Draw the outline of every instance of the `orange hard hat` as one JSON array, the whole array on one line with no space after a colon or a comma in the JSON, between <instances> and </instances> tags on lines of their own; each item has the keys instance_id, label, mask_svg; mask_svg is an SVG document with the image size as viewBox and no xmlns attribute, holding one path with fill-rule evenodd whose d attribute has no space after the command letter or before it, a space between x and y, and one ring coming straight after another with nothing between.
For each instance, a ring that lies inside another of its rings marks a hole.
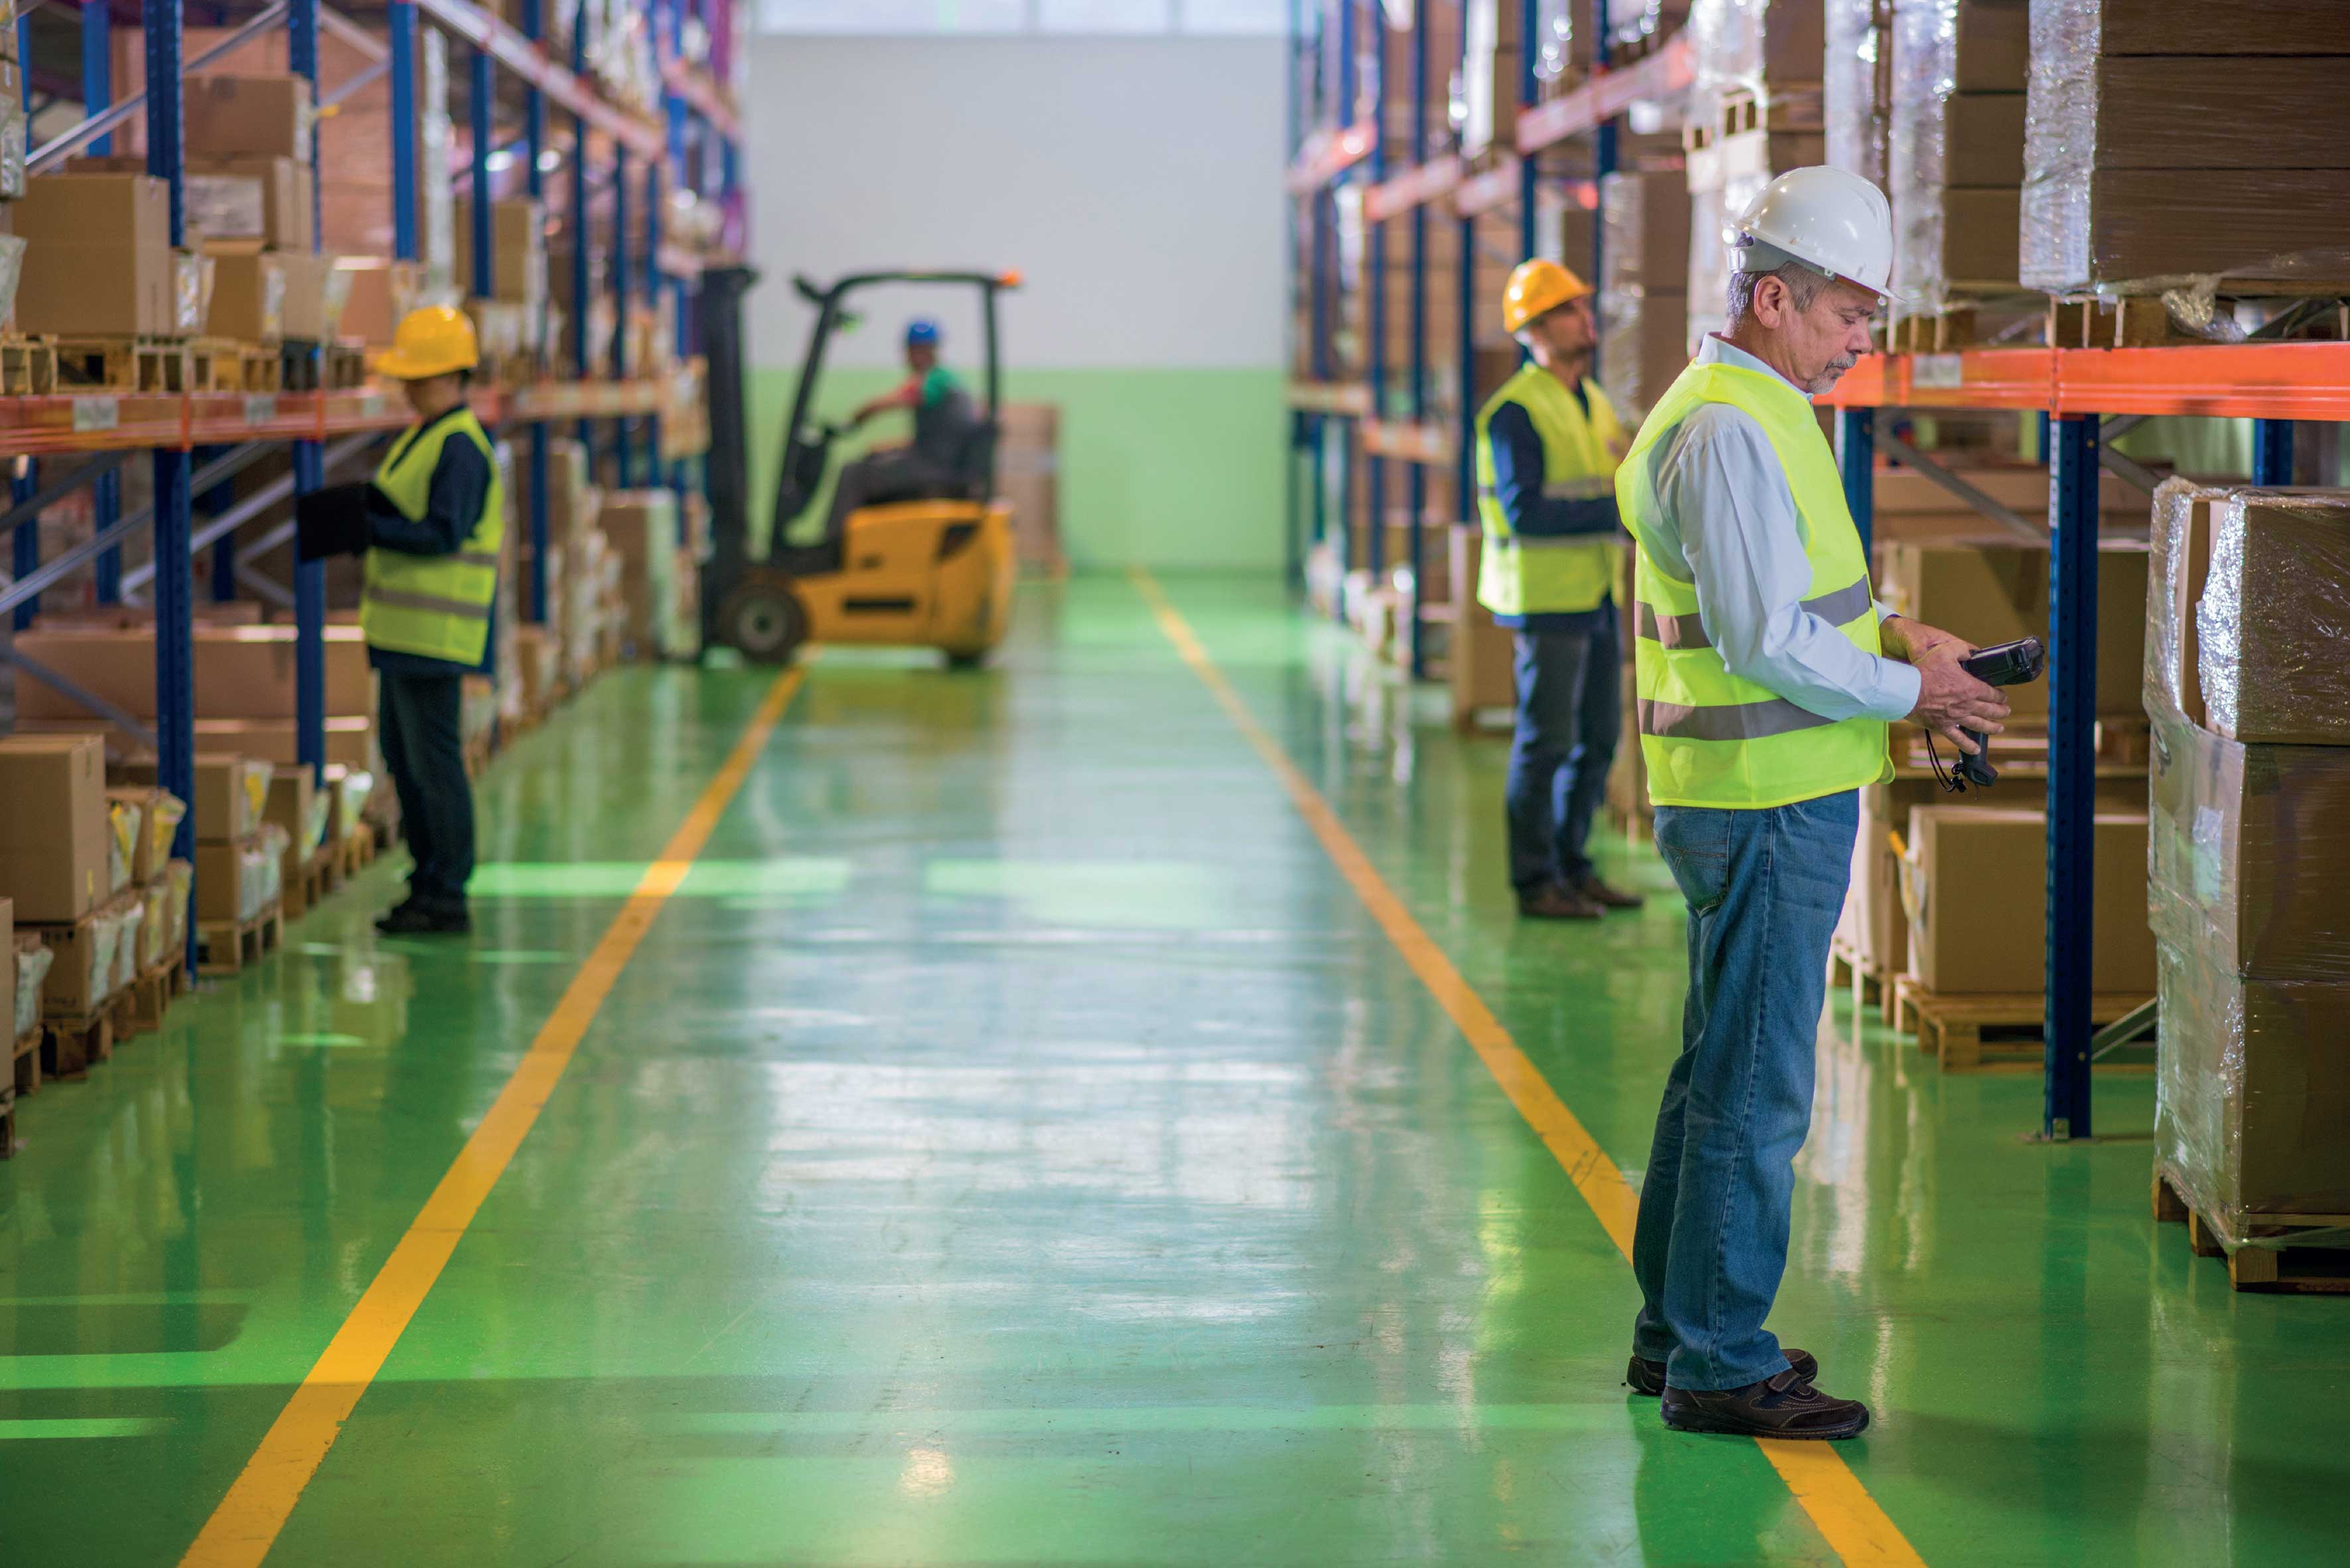
<instances>
[{"instance_id":1,"label":"orange hard hat","mask_svg":"<svg viewBox=\"0 0 2350 1568\"><path fill-rule=\"evenodd\" d=\"M1556 262L1537 258L1522 263L1511 275L1504 292L1503 311L1504 330L1514 335L1530 322L1556 307L1590 295L1594 291L1578 275Z\"/></svg>"}]
</instances>

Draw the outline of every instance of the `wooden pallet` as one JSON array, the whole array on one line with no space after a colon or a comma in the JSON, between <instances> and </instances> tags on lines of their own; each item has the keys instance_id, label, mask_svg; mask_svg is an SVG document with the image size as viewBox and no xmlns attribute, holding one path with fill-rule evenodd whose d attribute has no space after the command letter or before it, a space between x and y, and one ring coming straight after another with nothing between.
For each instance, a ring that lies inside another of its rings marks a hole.
<instances>
[{"instance_id":1,"label":"wooden pallet","mask_svg":"<svg viewBox=\"0 0 2350 1568\"><path fill-rule=\"evenodd\" d=\"M1726 89L1720 97L1711 138L1717 140L1755 130L1777 133L1822 131L1825 127L1824 93L1820 83L1774 84L1766 97L1749 88Z\"/></svg>"},{"instance_id":2,"label":"wooden pallet","mask_svg":"<svg viewBox=\"0 0 2350 1568\"><path fill-rule=\"evenodd\" d=\"M363 821L354 824L351 832L333 846L339 865L338 884L353 877L373 863L378 852L376 829L372 824Z\"/></svg>"},{"instance_id":3,"label":"wooden pallet","mask_svg":"<svg viewBox=\"0 0 2350 1568\"><path fill-rule=\"evenodd\" d=\"M191 985L185 971L184 954L176 954L136 978L130 989L131 1003L131 1033L137 1033L158 1030L172 1002L189 992Z\"/></svg>"},{"instance_id":4,"label":"wooden pallet","mask_svg":"<svg viewBox=\"0 0 2350 1568\"><path fill-rule=\"evenodd\" d=\"M200 960L199 973L234 975L282 945L284 939L284 916L282 905L274 905L250 919L239 922L211 921L198 923Z\"/></svg>"},{"instance_id":5,"label":"wooden pallet","mask_svg":"<svg viewBox=\"0 0 2350 1568\"><path fill-rule=\"evenodd\" d=\"M343 882L343 877L333 846L321 844L295 877L288 879L282 895L283 912L287 919L297 918L315 907Z\"/></svg>"},{"instance_id":6,"label":"wooden pallet","mask_svg":"<svg viewBox=\"0 0 2350 1568\"><path fill-rule=\"evenodd\" d=\"M203 337L192 340L187 346L196 389L248 393L273 392L285 389L279 347L220 337Z\"/></svg>"},{"instance_id":7,"label":"wooden pallet","mask_svg":"<svg viewBox=\"0 0 2350 1568\"><path fill-rule=\"evenodd\" d=\"M114 1044L123 1036L129 1015L130 993L128 988L105 1001L92 1014L44 1021L41 1076L70 1081L85 1078L89 1065L110 1060Z\"/></svg>"},{"instance_id":8,"label":"wooden pallet","mask_svg":"<svg viewBox=\"0 0 2350 1568\"><path fill-rule=\"evenodd\" d=\"M2196 1211L2184 1190L2167 1173L2158 1170L2152 1179L2153 1216L2158 1223L2184 1223L2191 1250L2198 1257L2225 1257L2233 1290L2291 1293L2350 1294L2350 1250L2335 1247L2294 1247L2290 1241L2296 1231L2336 1231L2350 1227L2350 1215L2262 1216L2250 1223L2251 1234L2238 1234Z\"/></svg>"},{"instance_id":9,"label":"wooden pallet","mask_svg":"<svg viewBox=\"0 0 2350 1568\"><path fill-rule=\"evenodd\" d=\"M1840 939L1832 940L1829 976L1830 988L1852 991L1856 1012L1865 1005L1875 1006L1889 1014L1896 977L1889 969L1870 966L1853 945Z\"/></svg>"},{"instance_id":10,"label":"wooden pallet","mask_svg":"<svg viewBox=\"0 0 2350 1568\"><path fill-rule=\"evenodd\" d=\"M0 336L0 394L19 396L53 394L57 389L57 361L54 340L46 337L25 337L8 334Z\"/></svg>"},{"instance_id":11,"label":"wooden pallet","mask_svg":"<svg viewBox=\"0 0 2350 1568\"><path fill-rule=\"evenodd\" d=\"M135 337L57 337L54 340L58 389L87 389L121 393L157 392L181 393L194 390L193 356L184 341Z\"/></svg>"},{"instance_id":12,"label":"wooden pallet","mask_svg":"<svg viewBox=\"0 0 2350 1568\"><path fill-rule=\"evenodd\" d=\"M1937 312L1899 315L1891 321L1885 338L1889 351L1914 354L1940 354L1994 345L2033 346L2044 315L2039 306L2025 306L2011 299L2004 305L1989 298L1955 299ZM2012 296L2012 288L1996 292Z\"/></svg>"},{"instance_id":13,"label":"wooden pallet","mask_svg":"<svg viewBox=\"0 0 2350 1568\"><path fill-rule=\"evenodd\" d=\"M2101 771L2145 771L2151 756L2151 722L2143 716L2116 715L2095 721L2094 763ZM2050 739L2044 727L2010 729L1992 740L1991 757L1995 768L2016 766L2037 775L2045 775ZM1893 732L1892 749L1897 765L1916 774L1930 772L1925 730L1901 723ZM1950 746L1937 740L1944 770L1952 769L1960 758Z\"/></svg>"},{"instance_id":14,"label":"wooden pallet","mask_svg":"<svg viewBox=\"0 0 2350 1568\"><path fill-rule=\"evenodd\" d=\"M27 1095L38 1092L43 1080L41 1046L45 1036L45 1029L38 1023L15 1040L12 1054L12 1073L9 1086L12 1093Z\"/></svg>"},{"instance_id":15,"label":"wooden pallet","mask_svg":"<svg viewBox=\"0 0 2350 1568\"><path fill-rule=\"evenodd\" d=\"M2045 1055L2042 1036L2046 1004L2042 992L1939 994L1925 990L1906 973L1893 979L1894 1006L1887 1023L1898 1031L1916 1033L1922 1053L1938 1057L1944 1071L1966 1072L2013 1066L2039 1070ZM2092 997L2091 1022L2096 1027L2114 1023L2147 1002L2143 995L2107 993ZM2139 1063L2099 1064L2098 1071L2145 1072L2150 1069Z\"/></svg>"}]
</instances>

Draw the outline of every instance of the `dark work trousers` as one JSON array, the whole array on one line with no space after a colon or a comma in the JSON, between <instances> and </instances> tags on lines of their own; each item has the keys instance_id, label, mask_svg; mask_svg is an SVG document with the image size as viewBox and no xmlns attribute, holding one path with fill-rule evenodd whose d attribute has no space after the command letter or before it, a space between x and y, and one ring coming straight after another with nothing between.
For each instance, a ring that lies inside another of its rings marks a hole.
<instances>
[{"instance_id":1,"label":"dark work trousers","mask_svg":"<svg viewBox=\"0 0 2350 1568\"><path fill-rule=\"evenodd\" d=\"M827 526L827 540L842 538L848 515L860 507L926 497L945 493L953 487L957 476L948 468L909 448L874 453L845 464L839 472Z\"/></svg>"},{"instance_id":2,"label":"dark work trousers","mask_svg":"<svg viewBox=\"0 0 2350 1568\"><path fill-rule=\"evenodd\" d=\"M1615 614L1596 617L1590 630L1574 632L1519 630L1515 635L1516 723L1505 784L1512 885L1523 891L1555 881L1573 886L1594 870L1585 848L1615 752L1621 719L1619 629Z\"/></svg>"},{"instance_id":3,"label":"dark work trousers","mask_svg":"<svg viewBox=\"0 0 2350 1568\"><path fill-rule=\"evenodd\" d=\"M473 800L464 764L462 736L462 677L458 675L411 675L386 670L379 672L381 742L400 809L403 829L415 866L410 877L410 898L430 909L454 911L465 908L465 888L474 866L475 835Z\"/></svg>"}]
</instances>

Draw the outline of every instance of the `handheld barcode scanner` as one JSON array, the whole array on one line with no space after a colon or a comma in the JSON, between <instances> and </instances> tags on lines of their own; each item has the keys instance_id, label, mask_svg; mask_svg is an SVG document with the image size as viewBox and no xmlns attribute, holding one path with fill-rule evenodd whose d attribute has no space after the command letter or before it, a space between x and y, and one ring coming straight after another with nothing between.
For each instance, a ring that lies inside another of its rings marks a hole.
<instances>
[{"instance_id":1,"label":"handheld barcode scanner","mask_svg":"<svg viewBox=\"0 0 2350 1568\"><path fill-rule=\"evenodd\" d=\"M2038 638L2027 638L1981 649L1959 661L1961 669L1988 685L2004 687L2028 683L2040 678L2045 666L2044 648ZM1961 754L1953 772L1945 776L1929 732L1928 738L1929 758L1945 790L1963 794L1970 785L1986 789L1996 783L1998 775L1989 758L1989 736L1969 730L1965 732L1980 749L1972 755Z\"/></svg>"}]
</instances>

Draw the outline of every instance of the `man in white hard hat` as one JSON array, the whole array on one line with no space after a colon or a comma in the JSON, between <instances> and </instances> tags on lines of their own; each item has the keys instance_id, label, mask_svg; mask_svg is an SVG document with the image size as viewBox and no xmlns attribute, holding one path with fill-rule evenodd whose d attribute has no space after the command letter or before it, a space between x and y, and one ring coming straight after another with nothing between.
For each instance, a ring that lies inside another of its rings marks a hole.
<instances>
[{"instance_id":1,"label":"man in white hard hat","mask_svg":"<svg viewBox=\"0 0 2350 1568\"><path fill-rule=\"evenodd\" d=\"M1734 223L1727 320L1650 412L1617 473L1619 510L1635 543L1636 693L1658 845L1688 904L1690 971L1681 1048L1666 1085L1638 1210L1633 1261L1643 1295L1627 1381L1637 1392L1661 1395L1663 1420L1677 1429L1791 1438L1849 1438L1867 1427L1867 1407L1819 1391L1815 1358L1781 1346L1765 1324L1786 1264L1794 1159L1807 1137L1829 941L1846 896L1861 788L1888 775L1887 722L1908 718L1973 753L1966 731L1996 734L2009 709L1998 692L1957 667L1971 644L1890 613L1874 601L1863 547L1811 403L1870 348L1868 324L1888 292L1893 236L1886 197L1858 175L1818 166L1781 174Z\"/></svg>"}]
</instances>

